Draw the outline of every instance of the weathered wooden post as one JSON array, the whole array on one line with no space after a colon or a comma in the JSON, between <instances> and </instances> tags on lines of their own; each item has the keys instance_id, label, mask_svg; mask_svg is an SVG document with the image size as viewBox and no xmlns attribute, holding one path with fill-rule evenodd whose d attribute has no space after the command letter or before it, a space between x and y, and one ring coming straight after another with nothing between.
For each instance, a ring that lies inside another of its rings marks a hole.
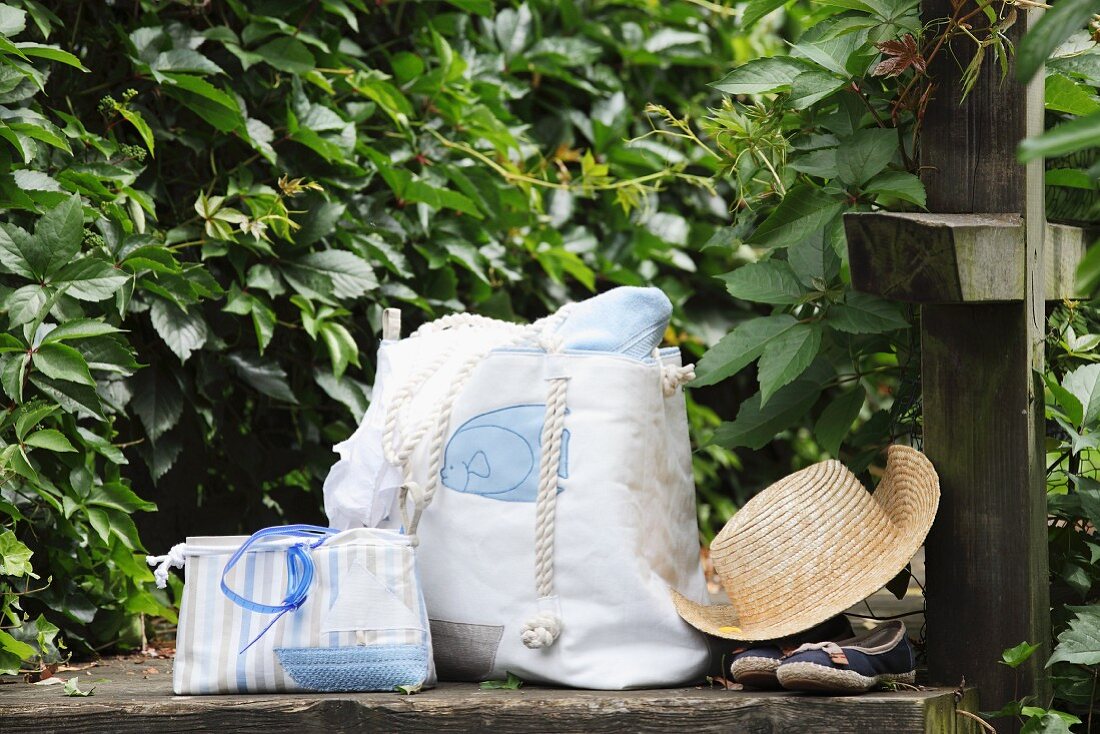
<instances>
[{"instance_id":1,"label":"weathered wooden post","mask_svg":"<svg viewBox=\"0 0 1100 734\"><path fill-rule=\"evenodd\" d=\"M1013 70L1003 82L991 52L970 95L962 102L962 71L974 54L975 42L965 37L936 59L930 70L937 87L924 119L920 155L930 214L850 214L846 222L853 283L860 290L921 305L924 448L942 477L942 498L938 517L927 542L927 632L929 673L934 684L977 686L983 710L995 709L1019 696L1044 692L1049 618L1042 375L1046 301L1071 296L1074 269L1083 253L1083 236L1076 228L1046 225L1041 160L1026 167L1016 161L1018 141L1043 129L1043 74L1029 86L1016 82ZM1045 645L1019 673L997 663L1003 649L1025 640ZM953 15L953 0L922 0L924 22ZM1017 45L1025 30L1024 12L1006 34Z\"/></svg>"}]
</instances>

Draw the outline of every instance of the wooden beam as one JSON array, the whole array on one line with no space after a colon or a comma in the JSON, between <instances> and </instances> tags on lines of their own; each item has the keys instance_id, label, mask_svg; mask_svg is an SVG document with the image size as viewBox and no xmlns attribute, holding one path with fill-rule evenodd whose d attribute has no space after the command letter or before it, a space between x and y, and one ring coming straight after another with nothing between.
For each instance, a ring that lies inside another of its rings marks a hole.
<instances>
[{"instance_id":1,"label":"wooden beam","mask_svg":"<svg viewBox=\"0 0 1100 734\"><path fill-rule=\"evenodd\" d=\"M1042 71L1031 87L1017 82L1014 68L1003 79L993 55L987 55L970 95L963 101L961 73L976 52L973 40L962 36L929 67L937 88L923 120L920 157L930 211L940 213L1004 213L1025 217L1024 247L1015 233L977 267L998 268L998 260L1012 260L1013 282L999 287L1015 294L1023 273L1023 293L1019 301L998 304L928 305L921 308L924 449L940 473L942 492L939 515L926 544L928 605L927 650L932 682L957 684L962 678L978 687L983 709L990 710L1029 694L1044 699L1047 686L1043 665L1049 653L1050 632L1041 384L1045 277L1042 163L1026 168L1015 159L1018 141L1042 128ZM1002 650L1025 640L1043 647L1016 672L999 663ZM952 16L954 0L921 0L925 23ZM1020 10L1018 20L1004 32L1008 43L1017 47L1035 13ZM974 36L987 35L982 15L972 18ZM1002 731L1015 731L1018 723L999 724Z\"/></svg>"},{"instance_id":2,"label":"wooden beam","mask_svg":"<svg viewBox=\"0 0 1100 734\"><path fill-rule=\"evenodd\" d=\"M884 692L857 696L807 696L785 693L727 691L708 687L639 691L586 691L525 686L518 690L480 690L476 684L441 684L438 688L409 696L392 693L342 694L305 693L183 697L171 695L171 664L165 661L135 658L108 660L96 668L78 674L83 690L96 686L92 698L71 698L61 695L60 686L36 686L5 678L0 701L0 717L4 734L45 734L52 732L172 733L177 732L446 732L500 731L519 732L635 732L691 731L698 734L728 732L830 732L834 734L978 734L978 727L958 711L977 712L977 701L972 692L943 689Z\"/></svg>"},{"instance_id":3,"label":"wooden beam","mask_svg":"<svg viewBox=\"0 0 1100 734\"><path fill-rule=\"evenodd\" d=\"M1026 230L1023 218L1016 214L954 214L871 212L846 214L845 223L853 288L887 298L914 303L981 303L1023 301L1026 294ZM1045 299L1054 301L1079 297L1075 288L1076 269L1084 255L1087 239L1083 228L1048 223L1045 230Z\"/></svg>"}]
</instances>

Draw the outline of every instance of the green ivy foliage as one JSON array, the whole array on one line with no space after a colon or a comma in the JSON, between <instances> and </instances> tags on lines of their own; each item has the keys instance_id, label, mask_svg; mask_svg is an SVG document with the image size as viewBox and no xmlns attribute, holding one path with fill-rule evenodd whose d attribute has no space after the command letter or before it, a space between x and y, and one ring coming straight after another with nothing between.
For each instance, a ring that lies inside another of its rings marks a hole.
<instances>
[{"instance_id":1,"label":"green ivy foliage","mask_svg":"<svg viewBox=\"0 0 1100 734\"><path fill-rule=\"evenodd\" d=\"M0 7L0 383L5 399L0 421L0 616L0 670L33 669L58 659L62 636L75 651L141 644L142 616L173 617L171 596L153 590L143 554L167 548L188 528L212 532L248 531L280 519L320 519L320 483L333 459L330 446L348 435L368 404L381 309L402 306L408 327L456 309L510 319L537 317L563 302L612 285L653 283L665 289L677 307L670 339L699 353L725 326L700 327L719 286L709 277L732 267L729 248L706 248L728 221L730 187L713 179L719 167L701 151L681 151L646 135L653 127L641 110L655 98L689 111L717 101L707 83L733 64L780 48L771 24L750 35L730 27L727 16L691 2L364 2L360 0L225 2L47 3L21 0ZM697 462L702 486L717 498L726 479L711 467L737 458L712 447ZM701 432L718 423L714 411L695 405L691 424Z\"/></svg>"}]
</instances>

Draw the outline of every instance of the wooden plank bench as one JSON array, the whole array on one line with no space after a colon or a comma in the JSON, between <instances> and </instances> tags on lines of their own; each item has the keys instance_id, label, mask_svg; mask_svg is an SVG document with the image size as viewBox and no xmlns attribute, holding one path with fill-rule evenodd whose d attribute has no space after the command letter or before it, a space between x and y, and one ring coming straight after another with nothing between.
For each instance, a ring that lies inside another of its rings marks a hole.
<instances>
[{"instance_id":1,"label":"wooden plank bench","mask_svg":"<svg viewBox=\"0 0 1100 734\"><path fill-rule=\"evenodd\" d=\"M60 685L30 685L11 678L0 685L0 730L5 733L96 732L159 734L205 731L240 732L316 731L423 732L477 731L578 732L672 731L761 733L770 732L827 732L861 734L967 734L980 731L974 721L956 711L976 711L976 697L971 690L961 694L946 688L874 693L850 698L696 688L615 692L526 687L518 690L482 690L473 684L443 684L437 689L410 696L394 694L294 694L182 697L171 694L171 660L133 658L109 659L88 670L60 674L66 679L77 674L81 689L96 688L90 697L66 697Z\"/></svg>"}]
</instances>

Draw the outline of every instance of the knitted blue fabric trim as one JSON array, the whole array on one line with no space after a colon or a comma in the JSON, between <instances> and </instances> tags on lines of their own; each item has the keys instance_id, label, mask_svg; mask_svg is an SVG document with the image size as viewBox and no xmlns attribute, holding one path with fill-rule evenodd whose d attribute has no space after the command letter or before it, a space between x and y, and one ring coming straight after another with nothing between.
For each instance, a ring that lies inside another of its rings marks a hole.
<instances>
[{"instance_id":1,"label":"knitted blue fabric trim","mask_svg":"<svg viewBox=\"0 0 1100 734\"><path fill-rule=\"evenodd\" d=\"M345 691L393 691L397 685L417 686L424 683L428 676L429 652L427 645L371 645L365 646L302 648L279 648L275 651L282 666L296 683L306 689L330 692Z\"/></svg>"}]
</instances>

